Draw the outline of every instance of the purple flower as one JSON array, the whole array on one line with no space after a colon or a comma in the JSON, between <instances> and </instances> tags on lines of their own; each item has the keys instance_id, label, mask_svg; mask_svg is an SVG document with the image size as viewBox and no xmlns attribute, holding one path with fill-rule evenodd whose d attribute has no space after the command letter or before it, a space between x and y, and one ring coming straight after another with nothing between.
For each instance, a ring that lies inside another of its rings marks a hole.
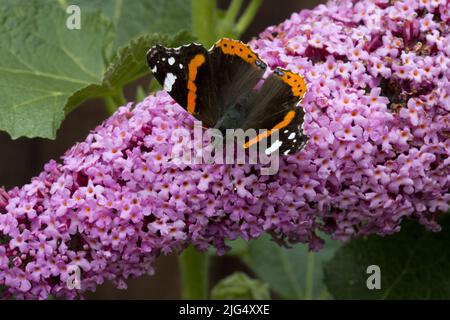
<instances>
[{"instance_id":1,"label":"purple flower","mask_svg":"<svg viewBox=\"0 0 450 320\"><path fill-rule=\"evenodd\" d=\"M312 250L320 249L323 242L315 233L321 230L340 240L371 234L393 234L405 217L414 218L431 230L437 231L436 213L449 210L450 98L450 4L444 0L390 2L365 0L361 1L334 1L311 10L293 14L291 18L278 26L269 28L250 44L273 67L287 67L306 76L309 90L302 104L306 112L304 128L310 139L304 150L294 155L280 159L280 171L274 176L261 175L260 165L176 164L170 155L187 147L178 129L183 128L189 135L195 120L162 91L149 97L133 108L131 104L119 108L115 114L64 155L61 164L50 161L39 176L26 185L6 192L0 188L0 284L5 286L4 295L22 299L45 298L50 294L58 297L75 298L106 280L114 280L121 289L126 287L125 279L153 272L153 262L158 255L181 250L190 243L204 250L213 245L221 255L227 250L224 239L254 239L266 231L289 241L308 243ZM66 284L76 265L81 271L81 290L71 290Z\"/></svg>"}]
</instances>

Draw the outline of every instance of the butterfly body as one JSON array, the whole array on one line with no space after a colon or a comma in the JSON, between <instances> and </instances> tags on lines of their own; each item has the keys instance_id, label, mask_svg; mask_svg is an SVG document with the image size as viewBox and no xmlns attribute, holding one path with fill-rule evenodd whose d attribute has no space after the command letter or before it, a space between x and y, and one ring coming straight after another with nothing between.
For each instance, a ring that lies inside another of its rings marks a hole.
<instances>
[{"instance_id":1,"label":"butterfly body","mask_svg":"<svg viewBox=\"0 0 450 320\"><path fill-rule=\"evenodd\" d=\"M192 44L176 48L166 48L158 45L150 49L147 55L148 64L154 76L177 103L199 120L207 127L219 129L223 133L228 129L254 129L261 133L256 137L245 143L244 148L248 148L270 137L276 131L280 139L270 144L266 151L279 151L285 155L294 153L301 149L307 142L307 136L302 133L302 126L304 113L302 108L298 105L306 92L306 84L303 77L288 70L277 68L261 83L267 67L266 63L246 45L239 41L225 38L217 42L209 51L199 44Z\"/></svg>"},{"instance_id":2,"label":"butterfly body","mask_svg":"<svg viewBox=\"0 0 450 320\"><path fill-rule=\"evenodd\" d=\"M229 106L224 107L226 111L224 113L214 126L214 128L220 130L224 134L226 133L226 129L239 129L243 128L245 120L248 116L252 108L251 104L251 99L254 94L252 93L248 93L237 102Z\"/></svg>"}]
</instances>

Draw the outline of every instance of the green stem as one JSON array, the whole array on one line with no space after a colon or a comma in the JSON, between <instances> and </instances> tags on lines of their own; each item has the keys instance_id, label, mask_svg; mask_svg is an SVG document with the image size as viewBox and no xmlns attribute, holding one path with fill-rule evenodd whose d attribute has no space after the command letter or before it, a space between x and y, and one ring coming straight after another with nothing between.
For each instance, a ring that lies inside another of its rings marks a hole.
<instances>
[{"instance_id":1,"label":"green stem","mask_svg":"<svg viewBox=\"0 0 450 320\"><path fill-rule=\"evenodd\" d=\"M111 115L116 111L119 106L125 105L127 101L126 100L123 94L122 88L113 92L109 95L104 97L104 100L106 108L109 114Z\"/></svg>"},{"instance_id":2,"label":"green stem","mask_svg":"<svg viewBox=\"0 0 450 320\"><path fill-rule=\"evenodd\" d=\"M330 298L331 297L329 293L325 290L323 290L319 296L318 295L317 300L326 300Z\"/></svg>"},{"instance_id":3,"label":"green stem","mask_svg":"<svg viewBox=\"0 0 450 320\"><path fill-rule=\"evenodd\" d=\"M313 252L308 252L307 259L305 286L305 299L308 300L312 300L313 296L314 273L314 267L315 253Z\"/></svg>"},{"instance_id":4,"label":"green stem","mask_svg":"<svg viewBox=\"0 0 450 320\"><path fill-rule=\"evenodd\" d=\"M263 0L252 0L242 15L237 23L236 28L236 30L239 36L245 31L253 20L261 5Z\"/></svg>"},{"instance_id":5,"label":"green stem","mask_svg":"<svg viewBox=\"0 0 450 320\"><path fill-rule=\"evenodd\" d=\"M113 92L112 96L113 100L117 103L117 106L121 106L126 104L127 102L126 98L125 97L121 88Z\"/></svg>"},{"instance_id":6,"label":"green stem","mask_svg":"<svg viewBox=\"0 0 450 320\"><path fill-rule=\"evenodd\" d=\"M57 1L64 10L66 10L67 6L68 8L67 1L65 0L57 0Z\"/></svg>"},{"instance_id":7,"label":"green stem","mask_svg":"<svg viewBox=\"0 0 450 320\"><path fill-rule=\"evenodd\" d=\"M232 0L232 1L225 14L218 24L216 32L217 32L217 38L222 38L226 37L231 38L238 38L238 34L237 34L235 29L236 23L236 19L242 6L243 0Z\"/></svg>"},{"instance_id":8,"label":"green stem","mask_svg":"<svg viewBox=\"0 0 450 320\"><path fill-rule=\"evenodd\" d=\"M198 252L193 246L189 246L179 257L179 263L181 279L181 295L183 299L205 300L208 296L208 279L209 257L207 253Z\"/></svg>"},{"instance_id":9,"label":"green stem","mask_svg":"<svg viewBox=\"0 0 450 320\"><path fill-rule=\"evenodd\" d=\"M192 0L192 29L193 33L198 39L202 44L208 47L212 45L216 40L216 23L217 15L216 0Z\"/></svg>"},{"instance_id":10,"label":"green stem","mask_svg":"<svg viewBox=\"0 0 450 320\"><path fill-rule=\"evenodd\" d=\"M121 15L122 12L123 2L122 0L116 0L114 8L114 14L113 21L115 25L118 25Z\"/></svg>"},{"instance_id":11,"label":"green stem","mask_svg":"<svg viewBox=\"0 0 450 320\"><path fill-rule=\"evenodd\" d=\"M161 86L157 80L153 77L152 78L149 83L148 92L150 93L157 92L155 91L161 90Z\"/></svg>"},{"instance_id":12,"label":"green stem","mask_svg":"<svg viewBox=\"0 0 450 320\"><path fill-rule=\"evenodd\" d=\"M232 0L232 1L226 12L225 16L224 16L223 20L228 22L230 23L234 23L235 20L238 15L243 2L243 0Z\"/></svg>"},{"instance_id":13,"label":"green stem","mask_svg":"<svg viewBox=\"0 0 450 320\"><path fill-rule=\"evenodd\" d=\"M107 111L109 115L111 115L117 110L117 106L115 102L114 101L111 96L106 96L104 99L105 106Z\"/></svg>"}]
</instances>

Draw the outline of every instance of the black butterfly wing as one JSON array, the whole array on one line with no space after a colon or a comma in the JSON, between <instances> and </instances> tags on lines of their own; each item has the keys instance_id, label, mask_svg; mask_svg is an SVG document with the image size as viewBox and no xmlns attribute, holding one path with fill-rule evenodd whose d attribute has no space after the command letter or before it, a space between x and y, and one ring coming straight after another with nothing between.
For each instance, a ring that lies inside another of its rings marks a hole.
<instances>
[{"instance_id":1,"label":"black butterfly wing","mask_svg":"<svg viewBox=\"0 0 450 320\"><path fill-rule=\"evenodd\" d=\"M211 70L209 60L209 53L202 45L193 43L192 44L176 48L167 48L160 45L156 45L149 50L147 54L147 61L150 69L154 76L163 87L177 103L200 120L207 126L214 126L218 119L218 116L214 109L216 103L213 85L211 81Z\"/></svg>"},{"instance_id":2,"label":"black butterfly wing","mask_svg":"<svg viewBox=\"0 0 450 320\"><path fill-rule=\"evenodd\" d=\"M215 92L217 103L216 107L223 116L227 109L251 93L263 76L267 66L249 46L237 40L223 38L216 43L210 50L210 64L212 77L211 81L216 85Z\"/></svg>"},{"instance_id":3,"label":"black butterfly wing","mask_svg":"<svg viewBox=\"0 0 450 320\"><path fill-rule=\"evenodd\" d=\"M147 55L148 64L155 77L172 98L185 109L203 122L205 126L214 127L224 114L227 108L233 106L244 96L250 94L263 75L266 65L248 46L239 41L225 38L220 40L208 51L202 46L198 44L192 44L178 48L168 48L158 45L150 49Z\"/></svg>"},{"instance_id":4,"label":"black butterfly wing","mask_svg":"<svg viewBox=\"0 0 450 320\"><path fill-rule=\"evenodd\" d=\"M272 74L267 78L261 88L257 91L251 103L252 110L249 115L243 126L244 131L251 128L265 131L246 143L245 147L247 148L256 143L264 142L267 147L266 154L270 154L276 151L283 155L287 155L295 153L305 146L308 139L302 129L304 114L303 108L298 105L306 92L306 83L303 77L290 71L279 68L276 68ZM276 132L278 136L276 140L269 138Z\"/></svg>"}]
</instances>

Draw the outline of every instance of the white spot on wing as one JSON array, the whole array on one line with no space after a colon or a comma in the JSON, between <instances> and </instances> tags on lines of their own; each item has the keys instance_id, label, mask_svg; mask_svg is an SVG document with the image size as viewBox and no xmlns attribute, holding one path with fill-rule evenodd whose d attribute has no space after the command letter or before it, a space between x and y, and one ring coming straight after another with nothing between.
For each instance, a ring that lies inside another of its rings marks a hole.
<instances>
[{"instance_id":1,"label":"white spot on wing","mask_svg":"<svg viewBox=\"0 0 450 320\"><path fill-rule=\"evenodd\" d=\"M164 81L164 87L163 85L165 91L170 92L172 89L172 87L175 82L175 81L177 78L174 74L170 73L168 73Z\"/></svg>"},{"instance_id":2,"label":"white spot on wing","mask_svg":"<svg viewBox=\"0 0 450 320\"><path fill-rule=\"evenodd\" d=\"M278 140L274 142L270 147L265 150L266 155L268 155L279 149L279 148L282 144L283 143L279 140Z\"/></svg>"},{"instance_id":3,"label":"white spot on wing","mask_svg":"<svg viewBox=\"0 0 450 320\"><path fill-rule=\"evenodd\" d=\"M182 69L183 69L183 65L181 64L179 64L179 68Z\"/></svg>"},{"instance_id":4,"label":"white spot on wing","mask_svg":"<svg viewBox=\"0 0 450 320\"><path fill-rule=\"evenodd\" d=\"M288 151L287 149L284 153L284 155L288 155L290 151L290 148Z\"/></svg>"},{"instance_id":5,"label":"white spot on wing","mask_svg":"<svg viewBox=\"0 0 450 320\"><path fill-rule=\"evenodd\" d=\"M150 70L154 73L158 72L157 71L157 66L156 65Z\"/></svg>"},{"instance_id":6,"label":"white spot on wing","mask_svg":"<svg viewBox=\"0 0 450 320\"><path fill-rule=\"evenodd\" d=\"M291 133L288 137L289 141L290 140L294 139L295 135L294 131L293 133Z\"/></svg>"},{"instance_id":7,"label":"white spot on wing","mask_svg":"<svg viewBox=\"0 0 450 320\"><path fill-rule=\"evenodd\" d=\"M172 57L171 56L168 60L169 65L173 65L175 62L175 58Z\"/></svg>"}]
</instances>

